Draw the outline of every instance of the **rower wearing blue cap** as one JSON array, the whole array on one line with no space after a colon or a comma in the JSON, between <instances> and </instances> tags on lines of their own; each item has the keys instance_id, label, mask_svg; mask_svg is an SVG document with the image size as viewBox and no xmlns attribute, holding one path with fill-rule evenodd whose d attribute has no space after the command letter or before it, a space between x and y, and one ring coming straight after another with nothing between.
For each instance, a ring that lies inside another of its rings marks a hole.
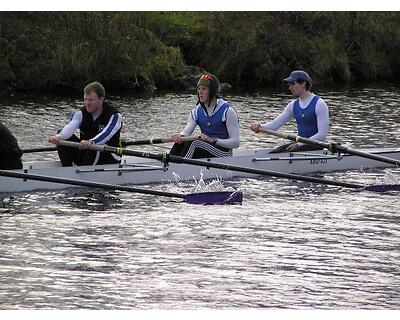
<instances>
[{"instance_id":1,"label":"rower wearing blue cap","mask_svg":"<svg viewBox=\"0 0 400 320\"><path fill-rule=\"evenodd\" d=\"M329 112L328 107L324 100L310 91L312 84L312 79L305 71L301 70L292 71L290 75L282 81L288 85L289 90L296 99L290 102L286 107L283 112L270 122L263 123L255 122L251 124L251 130L258 133L261 128L272 130L276 130L294 118L297 125L297 135L314 140L324 141L327 136L329 125ZM287 151L303 151L320 149L320 147L311 146L298 142L283 145L271 151L271 153L275 153Z\"/></svg>"}]
</instances>

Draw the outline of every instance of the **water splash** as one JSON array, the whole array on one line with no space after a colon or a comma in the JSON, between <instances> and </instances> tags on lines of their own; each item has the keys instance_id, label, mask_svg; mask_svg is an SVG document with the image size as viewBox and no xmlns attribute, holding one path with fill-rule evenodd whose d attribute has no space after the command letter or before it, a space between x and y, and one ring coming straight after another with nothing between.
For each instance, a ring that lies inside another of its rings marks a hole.
<instances>
[{"instance_id":1,"label":"water splash","mask_svg":"<svg viewBox=\"0 0 400 320\"><path fill-rule=\"evenodd\" d=\"M393 185L396 184L400 184L400 179L397 177L395 175L390 169L386 169L383 177L377 177L376 180L376 184L389 184Z\"/></svg>"},{"instance_id":2,"label":"water splash","mask_svg":"<svg viewBox=\"0 0 400 320\"><path fill-rule=\"evenodd\" d=\"M199 180L197 180L194 176L194 178L196 184L193 193L208 192L213 192L230 191L232 192L237 191L232 187L228 186L228 187L224 186L223 183L222 178L218 177L218 176L214 179L206 183L203 178L203 171L201 171Z\"/></svg>"},{"instance_id":3,"label":"water splash","mask_svg":"<svg viewBox=\"0 0 400 320\"><path fill-rule=\"evenodd\" d=\"M178 184L181 180L179 175L177 173L173 172L172 173L174 181L174 183Z\"/></svg>"}]
</instances>

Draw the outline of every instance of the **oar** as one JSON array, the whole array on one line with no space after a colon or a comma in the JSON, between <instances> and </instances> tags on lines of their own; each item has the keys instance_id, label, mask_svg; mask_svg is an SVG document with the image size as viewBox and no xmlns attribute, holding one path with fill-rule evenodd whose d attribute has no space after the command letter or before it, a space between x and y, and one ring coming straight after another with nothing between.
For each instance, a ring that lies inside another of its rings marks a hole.
<instances>
[{"instance_id":1,"label":"oar","mask_svg":"<svg viewBox=\"0 0 400 320\"><path fill-rule=\"evenodd\" d=\"M339 151L378 161L396 165L400 165L400 160L398 160L387 157L366 152L358 150L335 143L328 143L299 136L292 134L283 133L268 129L260 128L258 132L263 132L272 135L286 139L297 142L301 142L307 144L321 147L322 148L326 148L333 153Z\"/></svg>"},{"instance_id":2,"label":"oar","mask_svg":"<svg viewBox=\"0 0 400 320\"><path fill-rule=\"evenodd\" d=\"M173 142L174 141L170 138L150 138L148 139L141 140L127 141L122 140L122 146L139 145L146 145L157 144ZM181 137L182 141L192 141L200 139L200 136L183 136L185 137Z\"/></svg>"},{"instance_id":3,"label":"oar","mask_svg":"<svg viewBox=\"0 0 400 320\"><path fill-rule=\"evenodd\" d=\"M246 167L227 164L217 163L201 160L193 159L189 159L178 156L167 154L158 154L128 150L121 148L116 148L103 145L98 145L92 144L89 149L105 152L115 153L121 155L128 155L158 160L163 162L184 163L194 165L214 168L235 171L267 176L280 177L295 180L311 182L323 184L340 186L350 188L378 191L378 186L366 186L359 184L329 180L313 177L286 173L274 171ZM79 148L79 143L64 141L60 141L61 145ZM393 185L391 190L400 190L400 185ZM382 191L387 191L386 189Z\"/></svg>"},{"instance_id":4,"label":"oar","mask_svg":"<svg viewBox=\"0 0 400 320\"><path fill-rule=\"evenodd\" d=\"M147 139L139 140L127 141L123 140L122 139L121 144L124 148L126 146L137 145L144 145L159 144L172 142L174 141L170 138L151 138ZM54 146L51 147L41 147L22 149L23 154L24 153L34 153L51 151L55 151L58 149ZM200 139L200 136L186 136L181 138L183 142L184 141L192 141Z\"/></svg>"},{"instance_id":5,"label":"oar","mask_svg":"<svg viewBox=\"0 0 400 320\"><path fill-rule=\"evenodd\" d=\"M33 153L44 152L51 151L55 151L58 149L54 146L50 147L40 147L32 148L22 149L22 152L25 153Z\"/></svg>"},{"instance_id":6,"label":"oar","mask_svg":"<svg viewBox=\"0 0 400 320\"><path fill-rule=\"evenodd\" d=\"M241 203L243 198L243 192L230 192L226 191L222 192L207 192L199 193L183 194L160 191L144 189L127 186L116 185L103 183L94 182L77 180L64 178L41 175L31 174L5 170L0 170L0 176L2 176L27 180L33 180L79 186L98 188L112 190L118 190L144 194L153 195L176 198L180 198L190 204L214 204L237 203Z\"/></svg>"}]
</instances>

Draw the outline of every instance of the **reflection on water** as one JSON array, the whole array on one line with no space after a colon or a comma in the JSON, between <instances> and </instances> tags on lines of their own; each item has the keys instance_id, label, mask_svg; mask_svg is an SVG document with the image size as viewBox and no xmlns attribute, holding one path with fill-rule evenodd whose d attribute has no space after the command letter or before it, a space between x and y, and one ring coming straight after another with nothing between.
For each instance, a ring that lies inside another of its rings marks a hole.
<instances>
[{"instance_id":1,"label":"reflection on water","mask_svg":"<svg viewBox=\"0 0 400 320\"><path fill-rule=\"evenodd\" d=\"M67 190L16 194L6 198L0 207L0 309L72 309L227 308L399 309L400 286L398 193L382 194L266 177L240 179L224 182L224 186L245 191L243 206L192 206L178 200L117 191L113 192L73 188ZM330 139L359 146L399 145L399 92L398 88L380 89L317 92L329 103L331 118ZM135 99L127 97L110 97L125 114L124 135L127 139L161 137L182 129L197 97L186 94L169 94L147 99ZM71 109L80 107L80 100L57 99L53 97L10 102L0 105L3 122L16 134L22 147L43 146L47 138L65 123ZM279 113L291 98L284 93L226 96L240 114L241 148L277 145L284 141L273 137L253 134L247 129L252 121L261 119L270 120ZM400 169L340 172L320 175L324 178L367 184L399 181ZM143 187L173 192L192 192L196 185L194 180L189 182L149 185ZM56 159L55 153L23 155L25 160ZM147 146L144 150L163 150L161 146ZM292 123L284 128L289 132L295 130Z\"/></svg>"}]
</instances>

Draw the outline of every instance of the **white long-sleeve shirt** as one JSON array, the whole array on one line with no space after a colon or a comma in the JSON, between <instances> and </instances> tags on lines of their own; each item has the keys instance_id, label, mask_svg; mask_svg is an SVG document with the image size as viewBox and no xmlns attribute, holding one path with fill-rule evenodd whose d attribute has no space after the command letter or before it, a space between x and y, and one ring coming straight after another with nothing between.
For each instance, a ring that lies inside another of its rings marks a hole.
<instances>
[{"instance_id":1,"label":"white long-sleeve shirt","mask_svg":"<svg viewBox=\"0 0 400 320\"><path fill-rule=\"evenodd\" d=\"M317 119L317 123L318 131L312 136L308 138L310 139L324 141L327 137L329 126L329 110L327 105L323 99L319 98L316 105L315 110L316 115ZM261 125L264 129L276 130L294 118L293 108L295 100L292 100L286 107L283 112L270 122L265 123ZM309 104L315 95L316 94L312 94L304 99L299 98L300 108L305 109ZM298 143L299 146L304 144L302 143Z\"/></svg>"},{"instance_id":2,"label":"white long-sleeve shirt","mask_svg":"<svg viewBox=\"0 0 400 320\"><path fill-rule=\"evenodd\" d=\"M103 130L94 137L90 139L96 144L104 144L112 138L115 134L122 126L122 116L120 113L116 113L111 116L109 121ZM69 122L61 131L61 132L56 135L59 136L61 140L65 140L71 137L74 133L80 126L83 119L83 115L81 110L76 110L73 114ZM94 116L93 120L97 119Z\"/></svg>"},{"instance_id":3,"label":"white long-sleeve shirt","mask_svg":"<svg viewBox=\"0 0 400 320\"><path fill-rule=\"evenodd\" d=\"M216 145L226 148L230 149L239 147L239 119L237 114L235 110L231 107L229 107L226 112L222 121L226 121L226 125L229 137L230 138L224 139L218 139ZM188 136L192 134L195 129L197 125L197 114L198 108L204 108L198 104L189 114L187 123L184 129L179 133L183 136ZM227 102L222 99L217 99L217 103L216 107L212 106L206 108L208 115L213 115L219 110L222 105Z\"/></svg>"}]
</instances>

